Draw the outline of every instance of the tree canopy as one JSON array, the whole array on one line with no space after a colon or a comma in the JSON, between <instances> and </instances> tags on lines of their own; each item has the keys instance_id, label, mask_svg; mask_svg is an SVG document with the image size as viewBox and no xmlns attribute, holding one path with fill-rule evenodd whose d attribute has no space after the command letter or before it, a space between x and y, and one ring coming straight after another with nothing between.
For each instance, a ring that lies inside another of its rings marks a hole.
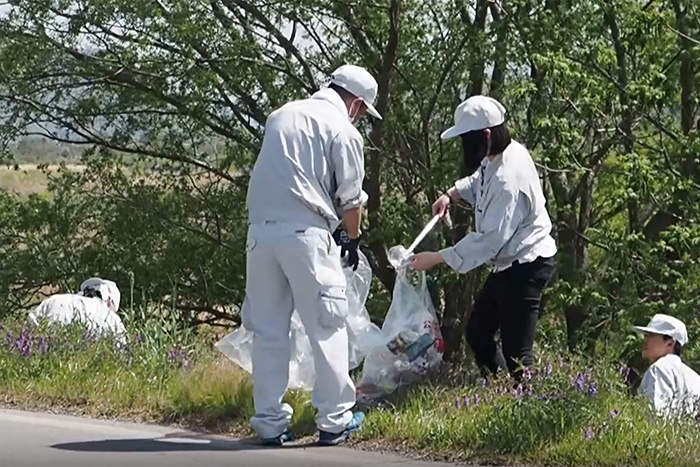
<instances>
[{"instance_id":1,"label":"tree canopy","mask_svg":"<svg viewBox=\"0 0 700 467\"><path fill-rule=\"evenodd\" d=\"M23 199L6 192L0 196L0 248L5 262L0 277L2 311L11 312L34 303L38 291L47 284L72 286L86 274L114 275L129 290L126 304L139 300L162 304L189 320L230 318L233 322L244 291L247 176L256 157L267 114L289 100L305 97L323 85L332 69L346 62L367 67L380 83L376 107L385 119L364 121L368 200L364 242L377 280L369 309L381 321L394 280L386 249L410 242L430 218L430 203L458 178L467 175L457 143L441 141L439 134L452 123L454 109L467 95L488 94L505 103L513 135L530 149L540 169L559 250L556 278L547 292L543 334L593 352L597 343L623 344L619 330L660 310L681 316L691 329L699 299L700 272L694 251L698 243L698 94L700 5L687 0L539 0L371 0L299 0L287 2L228 0L9 0L0 16L0 137L5 157L11 158L17 140L36 135L83 149L83 172L52 175L50 196ZM460 355L463 326L475 292L483 279L483 270L461 276L443 268L431 274L431 290L440 313L449 359ZM453 213L456 229L441 228L424 241L423 248L437 248L457 241L470 227L471 210L464 204Z\"/></svg>"}]
</instances>

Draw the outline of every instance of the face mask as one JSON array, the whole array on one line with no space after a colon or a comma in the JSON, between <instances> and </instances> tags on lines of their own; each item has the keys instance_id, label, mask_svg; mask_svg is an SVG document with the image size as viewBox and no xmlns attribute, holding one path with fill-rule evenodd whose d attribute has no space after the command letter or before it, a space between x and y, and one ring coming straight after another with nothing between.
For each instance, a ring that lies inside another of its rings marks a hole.
<instances>
[{"instance_id":1,"label":"face mask","mask_svg":"<svg viewBox=\"0 0 700 467\"><path fill-rule=\"evenodd\" d=\"M490 145L483 131L474 131L461 135L464 162L466 169L470 172L477 169L488 153Z\"/></svg>"}]
</instances>

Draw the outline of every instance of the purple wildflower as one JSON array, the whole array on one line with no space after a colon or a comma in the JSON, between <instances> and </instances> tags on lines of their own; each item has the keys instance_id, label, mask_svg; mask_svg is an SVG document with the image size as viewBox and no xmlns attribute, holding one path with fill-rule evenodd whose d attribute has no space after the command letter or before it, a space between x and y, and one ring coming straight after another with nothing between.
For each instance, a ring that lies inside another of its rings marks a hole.
<instances>
[{"instance_id":1,"label":"purple wildflower","mask_svg":"<svg viewBox=\"0 0 700 467\"><path fill-rule=\"evenodd\" d=\"M168 359L173 363L179 366L184 368L188 367L190 363L188 354L187 350L179 346L171 348L168 352Z\"/></svg>"},{"instance_id":2,"label":"purple wildflower","mask_svg":"<svg viewBox=\"0 0 700 467\"><path fill-rule=\"evenodd\" d=\"M143 336L139 333L135 335L134 339L134 343L137 344L141 344L143 341Z\"/></svg>"},{"instance_id":3,"label":"purple wildflower","mask_svg":"<svg viewBox=\"0 0 700 467\"><path fill-rule=\"evenodd\" d=\"M550 363L548 363L545 369L545 374L546 376L550 376L551 375L553 371L552 364Z\"/></svg>"},{"instance_id":4,"label":"purple wildflower","mask_svg":"<svg viewBox=\"0 0 700 467\"><path fill-rule=\"evenodd\" d=\"M460 397L457 397L455 402L455 406L458 410L462 408L462 402Z\"/></svg>"},{"instance_id":5,"label":"purple wildflower","mask_svg":"<svg viewBox=\"0 0 700 467\"><path fill-rule=\"evenodd\" d=\"M178 349L174 348L169 349L168 354L168 356L169 360L173 361L176 360L179 353Z\"/></svg>"},{"instance_id":6,"label":"purple wildflower","mask_svg":"<svg viewBox=\"0 0 700 467\"><path fill-rule=\"evenodd\" d=\"M49 341L47 337L42 336L39 341L38 346L38 350L40 354L44 354L48 352L49 348Z\"/></svg>"},{"instance_id":7,"label":"purple wildflower","mask_svg":"<svg viewBox=\"0 0 700 467\"><path fill-rule=\"evenodd\" d=\"M586 428L584 432L584 438L589 441L593 439L595 435L593 430L590 426Z\"/></svg>"},{"instance_id":8,"label":"purple wildflower","mask_svg":"<svg viewBox=\"0 0 700 467\"><path fill-rule=\"evenodd\" d=\"M610 410L609 416L614 419L618 417L620 415L620 411L619 409L615 409L611 411Z\"/></svg>"},{"instance_id":9,"label":"purple wildflower","mask_svg":"<svg viewBox=\"0 0 700 467\"><path fill-rule=\"evenodd\" d=\"M526 381L528 381L532 379L532 373L529 367L526 367L523 372L523 376Z\"/></svg>"},{"instance_id":10,"label":"purple wildflower","mask_svg":"<svg viewBox=\"0 0 700 467\"><path fill-rule=\"evenodd\" d=\"M581 372L579 372L574 382L574 385L577 391L582 391L584 390L585 380L585 375Z\"/></svg>"},{"instance_id":11,"label":"purple wildflower","mask_svg":"<svg viewBox=\"0 0 700 467\"><path fill-rule=\"evenodd\" d=\"M30 334L28 329L23 328L14 343L14 349L19 352L23 356L27 356L31 353L32 343L32 338Z\"/></svg>"},{"instance_id":12,"label":"purple wildflower","mask_svg":"<svg viewBox=\"0 0 700 467\"><path fill-rule=\"evenodd\" d=\"M488 381L485 377L482 382L482 386L483 388L487 388L489 386L489 382Z\"/></svg>"},{"instance_id":13,"label":"purple wildflower","mask_svg":"<svg viewBox=\"0 0 700 467\"><path fill-rule=\"evenodd\" d=\"M534 389L533 386L529 385L528 386L526 392L528 396L528 397L532 397L534 393Z\"/></svg>"},{"instance_id":14,"label":"purple wildflower","mask_svg":"<svg viewBox=\"0 0 700 467\"><path fill-rule=\"evenodd\" d=\"M523 394L523 386L524 385L520 384L510 392L515 398L520 398Z\"/></svg>"},{"instance_id":15,"label":"purple wildflower","mask_svg":"<svg viewBox=\"0 0 700 467\"><path fill-rule=\"evenodd\" d=\"M598 391L597 386L595 382L591 382L588 386L588 395L592 397L598 394Z\"/></svg>"},{"instance_id":16,"label":"purple wildflower","mask_svg":"<svg viewBox=\"0 0 700 467\"><path fill-rule=\"evenodd\" d=\"M464 404L465 408L468 408L470 405L470 398L469 396L465 396L464 399Z\"/></svg>"},{"instance_id":17,"label":"purple wildflower","mask_svg":"<svg viewBox=\"0 0 700 467\"><path fill-rule=\"evenodd\" d=\"M474 397L474 405L476 406L480 404L480 396L477 394L475 394Z\"/></svg>"}]
</instances>

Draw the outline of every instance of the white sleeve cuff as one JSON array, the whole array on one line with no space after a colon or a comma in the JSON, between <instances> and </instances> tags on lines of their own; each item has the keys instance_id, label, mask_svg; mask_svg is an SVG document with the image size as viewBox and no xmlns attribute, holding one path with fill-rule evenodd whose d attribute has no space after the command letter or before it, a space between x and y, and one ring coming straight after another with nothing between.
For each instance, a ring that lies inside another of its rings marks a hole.
<instances>
[{"instance_id":1,"label":"white sleeve cuff","mask_svg":"<svg viewBox=\"0 0 700 467\"><path fill-rule=\"evenodd\" d=\"M351 199L346 202L342 205L340 207L342 211L346 211L346 210L359 208L363 207L367 200L366 198L361 195Z\"/></svg>"},{"instance_id":2,"label":"white sleeve cuff","mask_svg":"<svg viewBox=\"0 0 700 467\"><path fill-rule=\"evenodd\" d=\"M439 251L440 254L447 265L454 270L461 273L460 269L463 263L463 259L459 256L453 247L449 247Z\"/></svg>"}]
</instances>

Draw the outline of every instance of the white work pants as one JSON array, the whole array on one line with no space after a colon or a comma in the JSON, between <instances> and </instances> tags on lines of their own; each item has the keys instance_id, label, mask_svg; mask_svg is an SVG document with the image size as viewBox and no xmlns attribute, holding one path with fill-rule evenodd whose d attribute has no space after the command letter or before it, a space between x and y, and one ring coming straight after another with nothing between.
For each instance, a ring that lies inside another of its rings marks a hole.
<instances>
[{"instance_id":1,"label":"white work pants","mask_svg":"<svg viewBox=\"0 0 700 467\"><path fill-rule=\"evenodd\" d=\"M276 223L252 224L248 231L246 300L242 312L243 325L253 333L253 353L252 358L255 414L250 423L261 438L277 437L286 429L292 416L292 408L282 402L288 383L291 346L289 335L292 313L296 309L303 323L313 350L316 380L312 392L312 402L318 411L316 423L320 430L336 433L343 431L352 418L350 410L355 404L355 387L349 375L348 336L345 322L348 306L345 292L346 282L341 265L339 249L328 230L300 225Z\"/></svg>"}]
</instances>

